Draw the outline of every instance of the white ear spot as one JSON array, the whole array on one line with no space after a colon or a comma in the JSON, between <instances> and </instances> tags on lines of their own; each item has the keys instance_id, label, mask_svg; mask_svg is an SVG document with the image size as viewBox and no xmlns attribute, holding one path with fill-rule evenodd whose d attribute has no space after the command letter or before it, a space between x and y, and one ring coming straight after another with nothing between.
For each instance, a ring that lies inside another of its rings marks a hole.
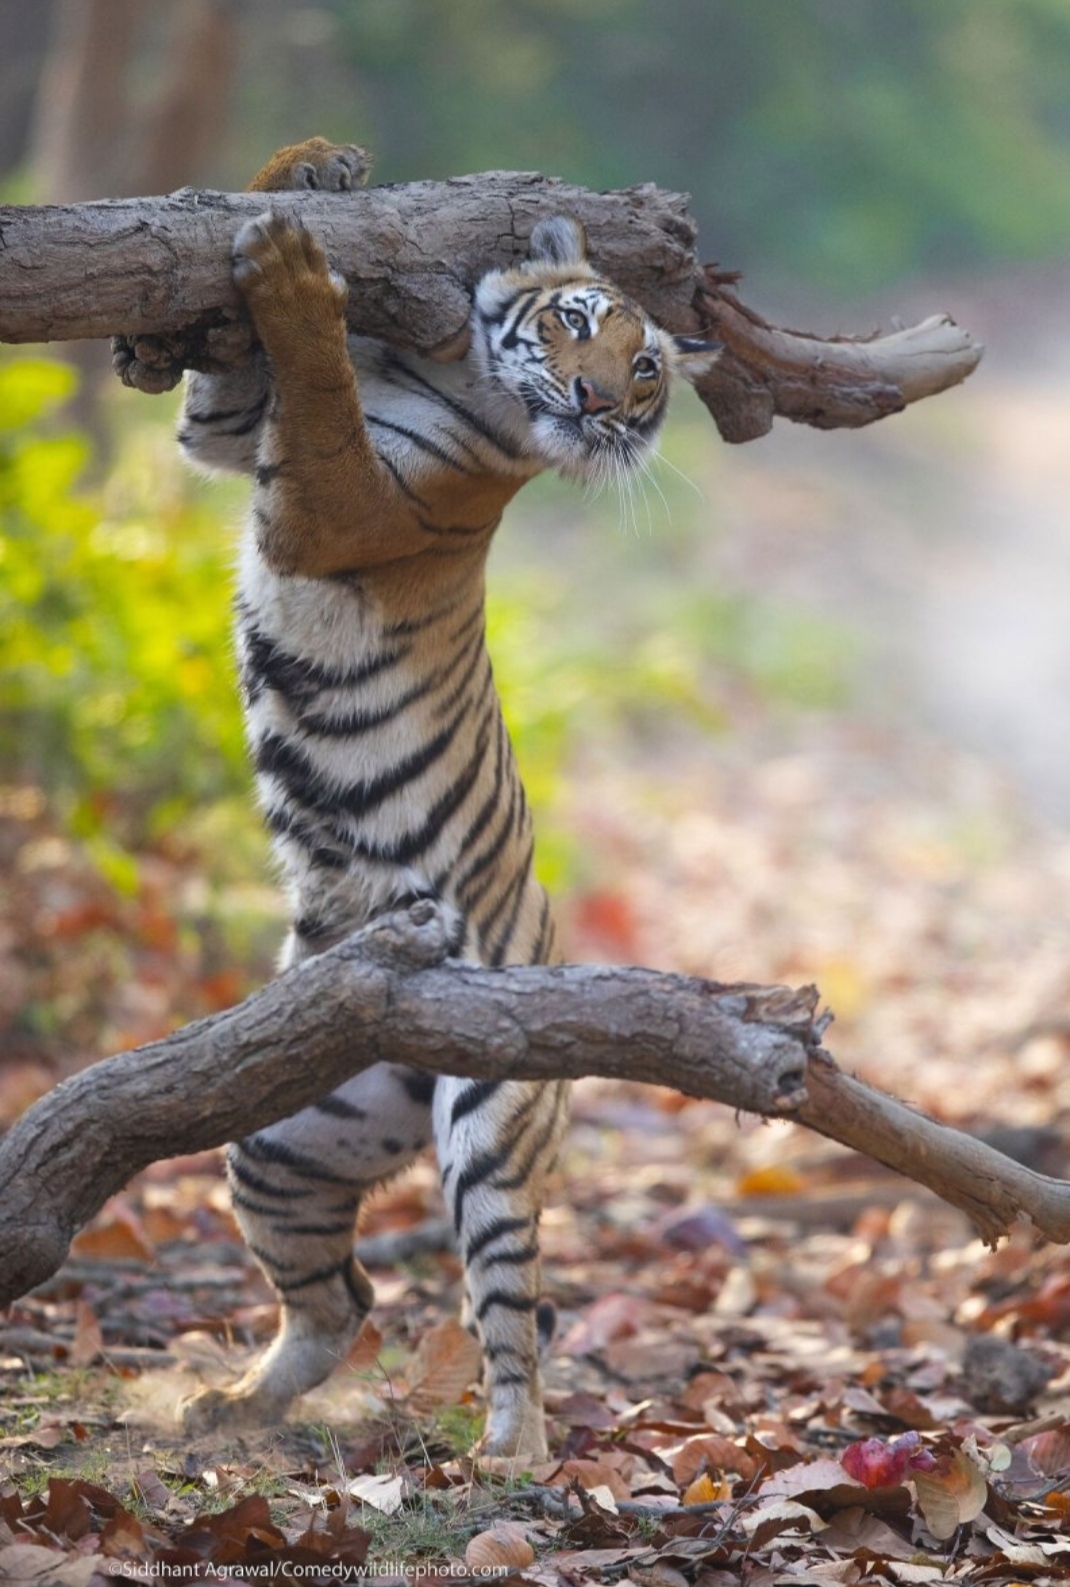
<instances>
[{"instance_id":1,"label":"white ear spot","mask_svg":"<svg viewBox=\"0 0 1070 1587\"><path fill-rule=\"evenodd\" d=\"M673 362L676 373L692 383L708 372L724 351L724 344L715 340L689 336L677 335L672 338L674 355Z\"/></svg>"},{"instance_id":2,"label":"white ear spot","mask_svg":"<svg viewBox=\"0 0 1070 1587\"><path fill-rule=\"evenodd\" d=\"M560 215L539 221L532 231L529 244L529 261L536 263L546 263L557 266L579 265L586 263L588 257L586 232L581 223L573 217Z\"/></svg>"}]
</instances>

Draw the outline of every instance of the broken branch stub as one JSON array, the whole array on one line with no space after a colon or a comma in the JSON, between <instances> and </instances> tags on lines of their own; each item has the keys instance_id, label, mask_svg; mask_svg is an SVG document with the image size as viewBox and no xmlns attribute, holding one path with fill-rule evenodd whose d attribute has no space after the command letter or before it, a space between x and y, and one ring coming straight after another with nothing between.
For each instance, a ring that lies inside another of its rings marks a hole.
<instances>
[{"instance_id":1,"label":"broken branch stub","mask_svg":"<svg viewBox=\"0 0 1070 1587\"><path fill-rule=\"evenodd\" d=\"M350 285L350 329L434 357L456 356L465 348L472 287L484 271L518 262L536 221L560 212L576 216L588 232L593 262L672 332L712 334L726 345L720 361L696 388L725 440L744 442L767 432L776 416L825 428L866 424L967 378L983 350L946 317L935 316L906 331L869 339L815 338L769 325L728 287L736 278L701 265L687 197L649 184L600 194L533 173L486 172L442 182L420 182L341 193L229 194L184 190L164 198L112 200L64 207L0 207L0 342L48 341L120 335L116 367L125 383L146 391L170 390L186 367L216 372L249 357L252 329L231 279L231 241L242 223L267 206L298 216L316 232Z\"/></svg>"},{"instance_id":2,"label":"broken branch stub","mask_svg":"<svg viewBox=\"0 0 1070 1587\"><path fill-rule=\"evenodd\" d=\"M706 266L695 300L696 308L711 334L724 343L725 353L695 385L726 441L745 442L767 433L778 416L823 429L861 427L899 411L923 397L935 395L963 381L978 366L984 349L947 315L934 315L912 327L866 338L822 338L772 326L740 301L730 284L734 279Z\"/></svg>"}]
</instances>

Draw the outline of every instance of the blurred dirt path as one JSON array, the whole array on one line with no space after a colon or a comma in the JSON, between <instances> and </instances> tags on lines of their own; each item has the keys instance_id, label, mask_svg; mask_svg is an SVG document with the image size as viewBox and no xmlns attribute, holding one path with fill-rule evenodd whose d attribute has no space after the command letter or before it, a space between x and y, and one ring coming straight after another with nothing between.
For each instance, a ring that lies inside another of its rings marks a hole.
<instances>
[{"instance_id":1,"label":"blurred dirt path","mask_svg":"<svg viewBox=\"0 0 1070 1587\"><path fill-rule=\"evenodd\" d=\"M1065 825L1070 819L1070 399L1070 289L1046 276L947 291L948 306L988 345L985 362L967 385L862 432L825 434L780 425L773 439L724 454L714 506L725 530L720 553L725 574L745 585L776 577L777 591L851 626L864 637L865 681L861 701L879 717L908 722L996 763L1018 785L1031 808ZM920 299L934 306L931 288Z\"/></svg>"}]
</instances>

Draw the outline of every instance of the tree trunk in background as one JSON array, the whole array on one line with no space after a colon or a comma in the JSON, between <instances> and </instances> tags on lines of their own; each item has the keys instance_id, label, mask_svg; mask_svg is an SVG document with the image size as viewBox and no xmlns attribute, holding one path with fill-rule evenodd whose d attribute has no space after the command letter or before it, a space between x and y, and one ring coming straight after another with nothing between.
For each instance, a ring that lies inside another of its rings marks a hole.
<instances>
[{"instance_id":1,"label":"tree trunk in background","mask_svg":"<svg viewBox=\"0 0 1070 1587\"><path fill-rule=\"evenodd\" d=\"M52 30L56 0L36 0L31 4L10 4L0 7L0 179L5 178L22 164L30 142L38 85Z\"/></svg>"},{"instance_id":2,"label":"tree trunk in background","mask_svg":"<svg viewBox=\"0 0 1070 1587\"><path fill-rule=\"evenodd\" d=\"M187 0L177 18L170 51L171 66L160 93L147 108L137 137L129 142L130 167L125 174L125 193L165 193L183 185L198 185L211 169L213 157L222 142L228 102L238 63L237 36L231 0Z\"/></svg>"},{"instance_id":3,"label":"tree trunk in background","mask_svg":"<svg viewBox=\"0 0 1070 1587\"><path fill-rule=\"evenodd\" d=\"M142 0L62 0L56 15L50 51L40 80L34 122L32 160L36 187L46 202L71 202L104 193L122 197L120 174L128 118L126 91L127 69L143 9Z\"/></svg>"},{"instance_id":4,"label":"tree trunk in background","mask_svg":"<svg viewBox=\"0 0 1070 1587\"><path fill-rule=\"evenodd\" d=\"M105 196L119 197L141 191L158 192L198 181L222 132L237 55L230 0L60 0L35 105L31 157L37 191L45 203L68 203ZM65 346L63 356L80 370L80 389L70 407L71 416L91 435L100 458L106 457L109 439L100 401L111 376L108 344L93 342ZM144 59L146 36L153 21L166 28L165 69L155 79L151 96L130 92Z\"/></svg>"}]
</instances>

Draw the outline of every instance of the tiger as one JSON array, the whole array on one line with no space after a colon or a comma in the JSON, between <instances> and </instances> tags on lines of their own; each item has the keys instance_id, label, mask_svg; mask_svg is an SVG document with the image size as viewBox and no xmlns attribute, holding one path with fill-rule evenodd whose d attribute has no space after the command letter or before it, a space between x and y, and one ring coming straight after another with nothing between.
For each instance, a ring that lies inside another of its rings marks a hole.
<instances>
[{"instance_id":1,"label":"tiger","mask_svg":"<svg viewBox=\"0 0 1070 1587\"><path fill-rule=\"evenodd\" d=\"M549 900L534 871L532 822L499 703L485 641L485 562L504 507L526 482L548 468L582 482L636 467L655 447L674 380L697 377L718 353L715 343L670 335L592 266L582 225L565 215L539 221L521 264L485 273L475 287L467 353L440 363L346 331L347 288L309 229L269 209L236 233L232 276L252 320L259 349L251 362L221 374L188 374L177 441L194 467L251 475L252 503L239 557L235 631L247 737L263 813L288 889L292 920L280 967L295 967L383 913L427 898L451 913L456 957L488 966L560 963ZM433 1142L464 1273L464 1316L481 1343L486 1411L481 1453L535 1462L547 1456L539 1353L553 1327L553 1306L541 1299L538 1229L546 1182L567 1118L567 1083L440 1078L381 1060L299 1112L230 1146L226 1163L234 1211L249 1248L279 1297L278 1333L263 1355L232 1386L201 1388L178 1407L187 1433L276 1422L347 1355L373 1303L373 1287L351 1248L361 1201ZM364 151L317 138L280 150L250 184L250 191L349 190L364 176Z\"/></svg>"}]
</instances>

